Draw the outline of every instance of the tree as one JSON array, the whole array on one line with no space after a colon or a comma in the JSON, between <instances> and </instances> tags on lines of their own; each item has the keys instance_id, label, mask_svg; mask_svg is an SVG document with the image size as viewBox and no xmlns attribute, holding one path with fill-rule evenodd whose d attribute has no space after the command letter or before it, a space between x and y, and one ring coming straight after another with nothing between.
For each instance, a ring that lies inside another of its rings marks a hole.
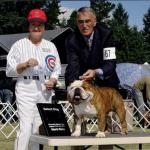
<instances>
[{"instance_id":1,"label":"tree","mask_svg":"<svg viewBox=\"0 0 150 150\"><path fill-rule=\"evenodd\" d=\"M0 25L1 23L0 30L0 34L8 34L17 33L28 32L28 25L27 18L26 20L29 10L37 8L44 9L47 15L48 19L47 28L45 29L53 29L58 25L59 25L58 15L61 13L59 9L59 0L25 0L27 1L7 2L1 2L0 5Z\"/></svg>"},{"instance_id":2,"label":"tree","mask_svg":"<svg viewBox=\"0 0 150 150\"><path fill-rule=\"evenodd\" d=\"M146 62L150 63L150 44L149 44L145 42L144 41L143 48L143 63Z\"/></svg>"},{"instance_id":3,"label":"tree","mask_svg":"<svg viewBox=\"0 0 150 150\"><path fill-rule=\"evenodd\" d=\"M3 15L4 15L9 12L14 12L16 7L15 6L15 2L11 1L7 1L5 2L1 2L0 5L0 14Z\"/></svg>"},{"instance_id":4,"label":"tree","mask_svg":"<svg viewBox=\"0 0 150 150\"><path fill-rule=\"evenodd\" d=\"M128 15L124 8L123 8L122 4L119 3L117 6L117 7L113 13L112 19L110 23L111 28L112 27L114 34L113 34L115 42L116 42L116 46L117 50L118 60L122 62L122 61L125 62L123 61L128 61L128 52L129 54L128 39L129 30L128 19Z\"/></svg>"},{"instance_id":5,"label":"tree","mask_svg":"<svg viewBox=\"0 0 150 150\"><path fill-rule=\"evenodd\" d=\"M143 33L145 39L145 43L146 42L150 44L150 9L149 7L148 11L144 16L143 20L144 24Z\"/></svg>"},{"instance_id":6,"label":"tree","mask_svg":"<svg viewBox=\"0 0 150 150\"><path fill-rule=\"evenodd\" d=\"M66 18L63 17L60 23L60 20L59 22L59 26L65 28L63 27L67 27L67 22Z\"/></svg>"},{"instance_id":7,"label":"tree","mask_svg":"<svg viewBox=\"0 0 150 150\"><path fill-rule=\"evenodd\" d=\"M67 22L67 26L72 28L73 29L77 28L76 27L76 16L77 14L76 9L75 12L74 10L70 16L70 18Z\"/></svg>"},{"instance_id":8,"label":"tree","mask_svg":"<svg viewBox=\"0 0 150 150\"><path fill-rule=\"evenodd\" d=\"M142 64L143 63L147 60L145 53L146 52L144 47L145 47L144 43L144 39L143 35L141 31L138 31L137 27L133 26L135 27L130 28L130 31L128 35L128 44L129 50L128 57L128 61L131 62Z\"/></svg>"},{"instance_id":9,"label":"tree","mask_svg":"<svg viewBox=\"0 0 150 150\"><path fill-rule=\"evenodd\" d=\"M115 4L113 4L107 0L90 0L90 4L92 9L95 11L98 23L99 22L104 22L106 25L108 21L109 21L110 17L110 12L115 8Z\"/></svg>"},{"instance_id":10,"label":"tree","mask_svg":"<svg viewBox=\"0 0 150 150\"><path fill-rule=\"evenodd\" d=\"M59 25L59 21L58 17L61 13L59 8L60 6L59 7L60 0L47 0L45 4L45 9L44 9L46 12L48 18L47 29L53 29L57 26Z\"/></svg>"},{"instance_id":11,"label":"tree","mask_svg":"<svg viewBox=\"0 0 150 150\"><path fill-rule=\"evenodd\" d=\"M25 0L20 1L18 0L16 3L16 11L20 17L26 17L30 10L32 9L39 8L39 9L43 7L45 5L46 1L44 0L27 0L23 1Z\"/></svg>"},{"instance_id":12,"label":"tree","mask_svg":"<svg viewBox=\"0 0 150 150\"><path fill-rule=\"evenodd\" d=\"M1 34L8 34L12 33L10 34L17 33L26 32L28 31L27 22L25 17L20 17L14 12L9 12L4 15L6 16L0 15L0 24L1 24L0 28Z\"/></svg>"},{"instance_id":13,"label":"tree","mask_svg":"<svg viewBox=\"0 0 150 150\"><path fill-rule=\"evenodd\" d=\"M144 24L143 32L144 40L144 61L146 62L150 62L149 57L150 59L150 7L147 12L144 16L143 20Z\"/></svg>"},{"instance_id":14,"label":"tree","mask_svg":"<svg viewBox=\"0 0 150 150\"><path fill-rule=\"evenodd\" d=\"M0 25L1 23L0 30L0 34L18 33L23 32L27 32L27 27L26 18L23 16L19 15L19 11L18 13L16 7L17 6L15 2L9 1L4 2L0 3Z\"/></svg>"}]
</instances>

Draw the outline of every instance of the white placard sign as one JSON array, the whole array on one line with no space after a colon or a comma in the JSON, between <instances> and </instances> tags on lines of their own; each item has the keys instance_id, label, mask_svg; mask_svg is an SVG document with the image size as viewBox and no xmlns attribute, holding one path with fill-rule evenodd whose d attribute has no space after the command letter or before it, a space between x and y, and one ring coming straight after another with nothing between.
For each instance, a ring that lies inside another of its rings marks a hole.
<instances>
[{"instance_id":1,"label":"white placard sign","mask_svg":"<svg viewBox=\"0 0 150 150\"><path fill-rule=\"evenodd\" d=\"M115 47L106 47L108 48L104 48L103 51L103 60L116 59L116 57L115 50L116 52Z\"/></svg>"}]
</instances>

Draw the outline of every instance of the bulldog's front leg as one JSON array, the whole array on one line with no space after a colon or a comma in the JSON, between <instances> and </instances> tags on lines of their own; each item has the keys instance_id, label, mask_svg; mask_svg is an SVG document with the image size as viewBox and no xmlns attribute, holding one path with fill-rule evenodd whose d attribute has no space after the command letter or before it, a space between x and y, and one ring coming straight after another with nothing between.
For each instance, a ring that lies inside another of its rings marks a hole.
<instances>
[{"instance_id":1,"label":"bulldog's front leg","mask_svg":"<svg viewBox=\"0 0 150 150\"><path fill-rule=\"evenodd\" d=\"M76 116L75 119L75 125L74 132L70 135L72 136L76 136L76 137L81 135L81 125L82 121L81 117Z\"/></svg>"},{"instance_id":2,"label":"bulldog's front leg","mask_svg":"<svg viewBox=\"0 0 150 150\"><path fill-rule=\"evenodd\" d=\"M99 130L96 135L97 138L101 138L106 137L105 133L106 123L106 113L105 115L103 111L101 114L98 114L98 126Z\"/></svg>"}]
</instances>

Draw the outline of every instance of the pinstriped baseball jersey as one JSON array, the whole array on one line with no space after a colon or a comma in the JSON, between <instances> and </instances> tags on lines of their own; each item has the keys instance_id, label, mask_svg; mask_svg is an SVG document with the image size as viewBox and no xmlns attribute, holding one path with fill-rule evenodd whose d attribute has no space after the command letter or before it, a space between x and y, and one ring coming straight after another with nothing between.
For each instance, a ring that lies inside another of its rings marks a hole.
<instances>
[{"instance_id":1,"label":"pinstriped baseball jersey","mask_svg":"<svg viewBox=\"0 0 150 150\"><path fill-rule=\"evenodd\" d=\"M57 79L61 71L60 59L56 48L54 44L48 40L42 39L39 45L36 45L31 42L28 38L24 38L20 40L19 40L15 43L13 45L8 55L7 56L7 63L6 72L7 76L19 76L17 77L26 76L41 75L42 72L44 75L48 75ZM34 67L30 67L22 72L21 74L17 74L16 67L18 64L23 63L29 60L31 58L37 59L38 63L39 63L38 65Z\"/></svg>"}]
</instances>

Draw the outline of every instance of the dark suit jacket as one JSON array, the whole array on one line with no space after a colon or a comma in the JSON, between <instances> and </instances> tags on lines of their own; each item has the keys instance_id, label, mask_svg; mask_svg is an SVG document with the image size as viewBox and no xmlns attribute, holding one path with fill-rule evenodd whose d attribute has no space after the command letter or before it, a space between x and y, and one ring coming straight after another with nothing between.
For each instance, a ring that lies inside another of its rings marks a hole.
<instances>
[{"instance_id":1,"label":"dark suit jacket","mask_svg":"<svg viewBox=\"0 0 150 150\"><path fill-rule=\"evenodd\" d=\"M112 39L112 30L103 26L99 24L97 24L94 30L94 34L91 51L89 49L83 37L80 33L78 29L67 38L66 41L67 58L68 64L65 75L65 79L67 87L71 82L72 82L77 79L79 79L79 76L86 72L89 69L95 69L100 68L104 71L103 72L104 79L102 80L98 77L96 77L96 83L100 86L104 86L117 87L119 82L115 69L116 67L116 60L112 59L113 60L103 60L103 48L110 47L114 47L114 43Z\"/></svg>"}]
</instances>

